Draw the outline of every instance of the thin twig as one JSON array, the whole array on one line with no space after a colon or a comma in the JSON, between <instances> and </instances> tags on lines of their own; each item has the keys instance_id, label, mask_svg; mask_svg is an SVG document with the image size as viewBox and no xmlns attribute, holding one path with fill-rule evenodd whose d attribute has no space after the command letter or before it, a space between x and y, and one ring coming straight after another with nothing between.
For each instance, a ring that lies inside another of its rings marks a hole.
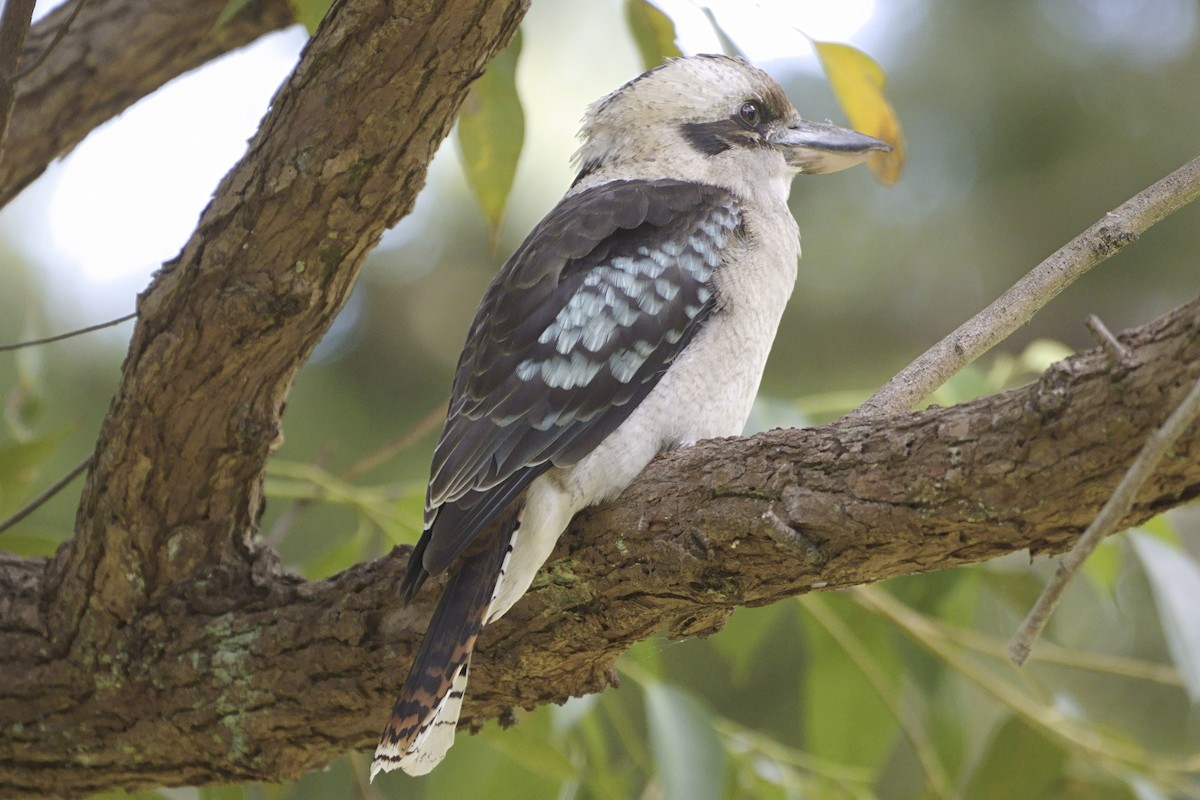
<instances>
[{"instance_id":1,"label":"thin twig","mask_svg":"<svg viewBox=\"0 0 1200 800\"><path fill-rule=\"evenodd\" d=\"M300 515L314 500L299 497L288 504L272 526L269 532L263 537L263 541L275 548L279 547L289 534ZM332 455L332 448L326 444L317 454L313 462L314 466L324 469Z\"/></svg>"},{"instance_id":2,"label":"thin twig","mask_svg":"<svg viewBox=\"0 0 1200 800\"><path fill-rule=\"evenodd\" d=\"M1200 767L1200 755L1151 756L1141 747L1103 729L1082 724L1079 717L1057 704L1045 704L1006 680L999 679L995 671L984 667L975 659L967 657L937 634L921 615L902 603L891 601L888 593L876 587L860 586L849 590L848 594L863 606L897 623L901 630L923 648L941 660L981 690L1051 737L1067 744L1071 749L1081 751L1101 765L1110 760L1158 772L1192 774Z\"/></svg>"},{"instance_id":3,"label":"thin twig","mask_svg":"<svg viewBox=\"0 0 1200 800\"><path fill-rule=\"evenodd\" d=\"M1085 320L1085 325L1092 334L1094 339L1099 343L1113 361L1126 368L1130 368L1133 364L1131 353L1111 332L1099 317L1091 313Z\"/></svg>"},{"instance_id":4,"label":"thin twig","mask_svg":"<svg viewBox=\"0 0 1200 800\"><path fill-rule=\"evenodd\" d=\"M412 426L398 439L363 457L343 471L338 477L343 480L352 481L372 471L395 456L411 447L444 420L448 407L448 400L443 402L429 412Z\"/></svg>"},{"instance_id":5,"label":"thin twig","mask_svg":"<svg viewBox=\"0 0 1200 800\"><path fill-rule=\"evenodd\" d=\"M998 299L920 356L848 416L860 418L909 410L955 374L1025 323L1043 306L1080 276L1138 238L1149 227L1200 196L1200 156L1188 163L1124 203L1052 255L1016 283Z\"/></svg>"},{"instance_id":6,"label":"thin twig","mask_svg":"<svg viewBox=\"0 0 1200 800\"><path fill-rule=\"evenodd\" d=\"M51 40L47 45L29 65L25 67L12 78L13 84L18 83L39 68L60 43L79 14L86 0L77 0L76 4L67 17L55 31Z\"/></svg>"},{"instance_id":7,"label":"thin twig","mask_svg":"<svg viewBox=\"0 0 1200 800\"><path fill-rule=\"evenodd\" d=\"M1099 513L1070 551L1061 559L1052 579L1008 644L1009 657L1018 665L1024 664L1034 643L1046 624L1067 586L1102 539L1111 533L1130 510L1138 492L1153 472L1161 459L1200 414L1200 381L1197 381L1187 396L1174 410L1163 424L1148 437L1141 451Z\"/></svg>"},{"instance_id":8,"label":"thin twig","mask_svg":"<svg viewBox=\"0 0 1200 800\"><path fill-rule=\"evenodd\" d=\"M91 462L91 457L89 456L46 490L16 512L0 522L0 533L2 533L15 525L27 517L51 499L69 484L80 474L86 470Z\"/></svg>"},{"instance_id":9,"label":"thin twig","mask_svg":"<svg viewBox=\"0 0 1200 800\"><path fill-rule=\"evenodd\" d=\"M448 405L447 400L432 410L396 440L363 457L336 476L339 480L350 482L368 473L389 460L399 453L411 447L438 424L445 416ZM278 546L287 535L301 513L314 502L316 498L301 498L293 501L281 514L264 540L273 546ZM328 453L324 451L317 456L314 464L324 467L322 462L328 461Z\"/></svg>"},{"instance_id":10,"label":"thin twig","mask_svg":"<svg viewBox=\"0 0 1200 800\"><path fill-rule=\"evenodd\" d=\"M90 326L44 338L4 345L0 345L0 352L7 352L50 343L71 338L120 324L133 319L137 316L136 311L125 316Z\"/></svg>"}]
</instances>

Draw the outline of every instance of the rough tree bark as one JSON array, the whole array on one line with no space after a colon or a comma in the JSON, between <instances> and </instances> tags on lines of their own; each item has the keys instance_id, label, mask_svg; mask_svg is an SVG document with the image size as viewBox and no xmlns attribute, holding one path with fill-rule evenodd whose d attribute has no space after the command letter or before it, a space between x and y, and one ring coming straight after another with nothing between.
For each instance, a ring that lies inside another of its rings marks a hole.
<instances>
[{"instance_id":1,"label":"rough tree bark","mask_svg":"<svg viewBox=\"0 0 1200 800\"><path fill-rule=\"evenodd\" d=\"M72 150L90 131L171 80L262 35L294 23L286 0L253 0L221 27L214 26L227 0L87 0L67 32L41 64L20 81L9 139L0 162L0 207L7 203L46 169L50 162ZM40 59L79 0L68 0L34 25L21 58L23 69Z\"/></svg>"},{"instance_id":2,"label":"rough tree bark","mask_svg":"<svg viewBox=\"0 0 1200 800\"><path fill-rule=\"evenodd\" d=\"M100 435L72 541L51 560L0 559L0 793L74 797L107 788L281 780L320 766L347 749L372 747L428 614L433 590L405 609L394 601L407 550L315 583L287 575L252 537L262 506L262 477L291 379L347 296L367 249L409 207L471 81L510 37L525 9L521 0L431 0L394 9L386 0L347 0L335 5L240 163L225 179L187 246L143 294L123 379ZM615 504L580 515L528 598L484 635L464 720L468 724L608 686L613 662L630 644L663 629L682 636L716 630L735 606L762 604L819 587L836 587L977 561L1015 550L1062 550L1085 527L1145 438L1200 373L1200 300L1126 337L1137 366L1122 368L1091 351L1057 365L1036 385L962 406L707 443L659 458ZM1200 494L1200 436L1192 430L1148 485L1127 522L1132 523Z\"/></svg>"}]
</instances>

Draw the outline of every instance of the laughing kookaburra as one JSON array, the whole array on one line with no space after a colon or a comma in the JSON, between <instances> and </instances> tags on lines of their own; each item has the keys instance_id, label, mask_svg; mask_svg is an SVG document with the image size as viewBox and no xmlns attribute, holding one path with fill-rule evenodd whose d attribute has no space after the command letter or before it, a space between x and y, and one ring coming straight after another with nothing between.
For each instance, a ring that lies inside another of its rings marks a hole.
<instances>
[{"instance_id":1,"label":"laughing kookaburra","mask_svg":"<svg viewBox=\"0 0 1200 800\"><path fill-rule=\"evenodd\" d=\"M803 120L774 79L739 58L705 55L673 60L640 76L590 107L583 123L578 175L570 189L504 265L481 301L458 364L446 422L434 452L423 529L399 589L407 603L431 574L449 577L375 754L371 775L398 767L413 775L428 773L453 743L474 644L482 627L503 615L524 594L576 511L618 495L659 451L705 438L739 435L748 416L775 333L796 277L800 235L787 203L792 176L841 170L890 147L877 139L835 126Z\"/></svg>"}]
</instances>

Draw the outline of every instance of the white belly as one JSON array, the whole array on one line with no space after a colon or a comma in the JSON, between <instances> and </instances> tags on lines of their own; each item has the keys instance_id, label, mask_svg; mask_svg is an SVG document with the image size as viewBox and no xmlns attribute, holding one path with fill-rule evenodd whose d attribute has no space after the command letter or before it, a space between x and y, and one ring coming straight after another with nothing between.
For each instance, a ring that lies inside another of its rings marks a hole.
<instances>
[{"instance_id":1,"label":"white belly","mask_svg":"<svg viewBox=\"0 0 1200 800\"><path fill-rule=\"evenodd\" d=\"M734 273L719 286L727 305L714 313L641 404L597 448L571 467L553 468L535 480L527 491L519 532L508 569L504 572L487 622L501 617L526 591L575 513L583 508L616 497L660 451L702 439L740 435L750 412L778 324L794 283L798 243L791 228L792 239L776 259L779 269L769 276Z\"/></svg>"}]
</instances>

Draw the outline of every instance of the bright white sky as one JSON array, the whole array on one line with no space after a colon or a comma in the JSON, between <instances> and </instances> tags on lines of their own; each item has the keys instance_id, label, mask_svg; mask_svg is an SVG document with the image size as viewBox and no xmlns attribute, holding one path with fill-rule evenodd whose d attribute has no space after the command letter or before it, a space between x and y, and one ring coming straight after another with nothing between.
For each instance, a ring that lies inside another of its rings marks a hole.
<instances>
[{"instance_id":1,"label":"bright white sky","mask_svg":"<svg viewBox=\"0 0 1200 800\"><path fill-rule=\"evenodd\" d=\"M220 178L242 154L273 92L292 68L306 37L295 27L267 38L177 81L91 134L78 148L0 214L0 228L34 264L60 307L51 328L80 325L128 313L156 266L177 254ZM816 39L851 42L877 55L884 24L872 0L844 0L834 3L787 0L707 0L726 31L751 59L774 71L816 68L801 30ZM614 75L597 74L598 86L581 101L571 98L572 107L538 112L538 95L563 96L554 84L553 72L536 66L564 57L561 48L578 46L555 36L530 35L525 39L521 89L529 118L528 151L543 139L556 145L540 162L560 156L553 169L566 170L566 157L575 147L573 135L584 104L610 90L638 71L637 63L616 64ZM688 0L660 0L676 23L684 52L712 52L721 47L699 5ZM450 147L434 166L434 177L457 169ZM539 13L554 14L535 3L526 26L536 32ZM618 9L595 4L601 18L622 19Z\"/></svg>"}]
</instances>

